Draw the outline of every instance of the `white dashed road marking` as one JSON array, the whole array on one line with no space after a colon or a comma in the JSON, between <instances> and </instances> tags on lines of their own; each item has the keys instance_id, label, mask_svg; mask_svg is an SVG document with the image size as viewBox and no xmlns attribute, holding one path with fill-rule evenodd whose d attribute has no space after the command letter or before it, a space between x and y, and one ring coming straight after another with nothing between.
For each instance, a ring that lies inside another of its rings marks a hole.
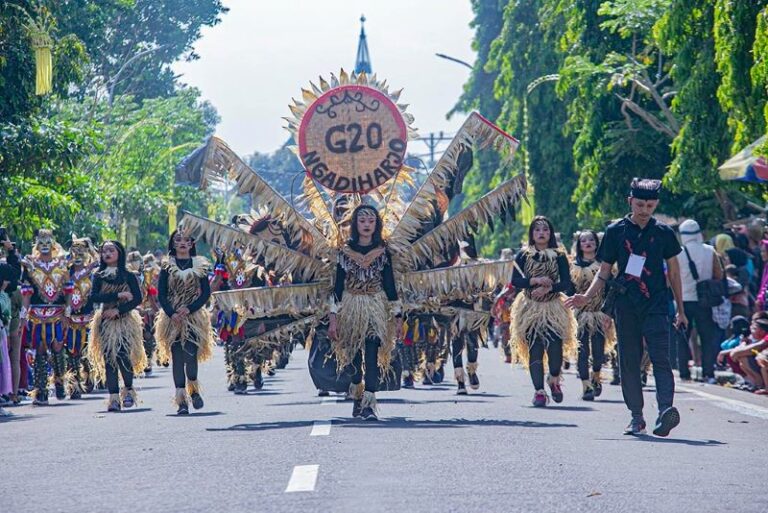
<instances>
[{"instance_id":1,"label":"white dashed road marking","mask_svg":"<svg viewBox=\"0 0 768 513\"><path fill-rule=\"evenodd\" d=\"M331 427L332 423L331 421L315 421L311 431L310 436L326 436L330 434Z\"/></svg>"},{"instance_id":2,"label":"white dashed road marking","mask_svg":"<svg viewBox=\"0 0 768 513\"><path fill-rule=\"evenodd\" d=\"M302 492L309 492L314 491L319 470L319 465L302 465L294 467L294 468L287 487L285 493Z\"/></svg>"}]
</instances>

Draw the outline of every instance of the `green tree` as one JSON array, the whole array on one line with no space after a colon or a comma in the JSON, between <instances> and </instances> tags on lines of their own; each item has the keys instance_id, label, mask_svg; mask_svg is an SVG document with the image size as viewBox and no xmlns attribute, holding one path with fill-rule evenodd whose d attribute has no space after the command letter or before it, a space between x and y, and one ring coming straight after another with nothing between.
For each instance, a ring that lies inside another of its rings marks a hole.
<instances>
[{"instance_id":1,"label":"green tree","mask_svg":"<svg viewBox=\"0 0 768 513\"><path fill-rule=\"evenodd\" d=\"M176 80L170 65L179 59L194 60L200 57L194 52L193 43L200 38L202 27L216 25L227 11L220 0L106 0L95 2L88 0L75 0L61 4L56 13L62 31L76 35L85 45L91 58L91 82L83 85L82 92L87 94L93 85L104 86L110 99L123 94L133 96L136 100L172 95L176 86Z\"/></svg>"},{"instance_id":2,"label":"green tree","mask_svg":"<svg viewBox=\"0 0 768 513\"><path fill-rule=\"evenodd\" d=\"M0 221L11 226L20 237L29 237L34 229L43 225L58 229L62 241L72 232L96 236L113 235L129 220L141 218L140 243L155 245L167 235L167 203L175 203L198 211L217 201L198 191L175 188L171 182L177 158L212 132L218 118L214 108L199 101L199 91L178 87L169 65L180 58L196 59L192 46L203 26L216 24L225 11L219 0L205 0L152 2L144 0L67 1L18 0L0 3L0 185L6 194L0 200ZM53 95L35 96L34 91L35 65L29 23L44 26L53 43L54 71Z\"/></svg>"}]
</instances>

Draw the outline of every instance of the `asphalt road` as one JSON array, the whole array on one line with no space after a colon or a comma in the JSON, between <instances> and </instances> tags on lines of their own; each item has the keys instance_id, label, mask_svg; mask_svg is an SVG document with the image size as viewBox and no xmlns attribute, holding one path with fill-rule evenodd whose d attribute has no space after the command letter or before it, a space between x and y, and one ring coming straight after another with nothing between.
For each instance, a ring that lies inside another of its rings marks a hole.
<instances>
[{"instance_id":1,"label":"asphalt road","mask_svg":"<svg viewBox=\"0 0 768 513\"><path fill-rule=\"evenodd\" d=\"M351 403L317 397L306 370L306 352L298 349L288 368L269 378L263 391L239 397L225 391L222 354L200 368L206 408L187 417L174 416L171 373L164 368L137 382L141 404L119 414L106 414L105 395L93 395L81 401L55 401L47 409L24 406L13 409L15 416L0 423L0 509L3 513L48 512L371 512L620 512L766 512L768 503L764 458L768 433L768 400L714 386L690 385L678 388L676 403L682 413L682 424L668 439L627 437L620 434L629 419L618 387L606 385L604 395L592 404L580 401L580 383L572 371L566 374L564 403L544 409L531 408L532 387L526 371L503 364L495 350L489 349L480 352L481 390L466 397L455 397L453 384L380 394L380 423L350 420ZM646 416L651 423L656 412L651 388L646 394Z\"/></svg>"}]
</instances>

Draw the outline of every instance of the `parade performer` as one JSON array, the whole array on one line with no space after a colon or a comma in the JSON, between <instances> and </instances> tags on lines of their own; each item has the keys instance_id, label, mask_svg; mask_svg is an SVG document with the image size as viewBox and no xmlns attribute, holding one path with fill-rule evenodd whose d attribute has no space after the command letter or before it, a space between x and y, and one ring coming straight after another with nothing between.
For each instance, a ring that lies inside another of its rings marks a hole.
<instances>
[{"instance_id":1,"label":"parade performer","mask_svg":"<svg viewBox=\"0 0 768 513\"><path fill-rule=\"evenodd\" d=\"M467 395L466 383L467 378L471 389L476 390L480 388L480 381L477 373L478 365L480 335L478 331L464 327L464 328L456 330L451 344L451 351L455 378L457 382L457 395ZM458 265L465 265L475 262L477 257L474 245L462 240L459 244ZM477 310L474 304L481 305L483 300L479 298L474 302L463 300L457 300L451 303L454 306L468 310ZM463 353L466 348L467 355L466 373L463 362Z\"/></svg>"},{"instance_id":2,"label":"parade performer","mask_svg":"<svg viewBox=\"0 0 768 513\"><path fill-rule=\"evenodd\" d=\"M143 322L143 339L145 353L147 357L147 366L144 370L145 375L151 374L153 369L152 365L156 346L153 329L156 316L159 309L159 305L157 300L158 290L158 283L160 271L160 267L153 254L147 253L143 258L143 267L141 284L143 301L139 308Z\"/></svg>"},{"instance_id":3,"label":"parade performer","mask_svg":"<svg viewBox=\"0 0 768 513\"><path fill-rule=\"evenodd\" d=\"M506 285L497 297L492 310L493 314L497 321L499 329L499 336L505 357L505 363L512 363L512 353L508 341L510 337L510 329L511 321L510 310L515 297L515 288L508 285Z\"/></svg>"},{"instance_id":4,"label":"parade performer","mask_svg":"<svg viewBox=\"0 0 768 513\"><path fill-rule=\"evenodd\" d=\"M189 396L195 409L201 409L204 404L198 379L198 364L211 358L214 345L214 337L206 304L210 296L208 273L210 265L207 259L197 256L195 240L182 230L175 230L170 238L168 245L169 258L163 264L159 278L158 299L161 306L155 325L155 334L159 360L163 362L171 361L175 388L175 403L178 407L177 414L189 414Z\"/></svg>"},{"instance_id":5,"label":"parade performer","mask_svg":"<svg viewBox=\"0 0 768 513\"><path fill-rule=\"evenodd\" d=\"M386 83L366 74L344 73L302 91L302 100L291 105L292 118L286 118L306 174L298 204L286 200L222 142L214 136L186 162L183 173L202 177L201 186L236 182L238 194L249 195L253 205L266 209L271 219L267 230L256 230L256 222L236 228L187 213L181 222L190 234L213 246L243 243L278 276L292 275L294 285L217 292L214 299L224 309L238 304L248 308L249 321L275 317L286 311L293 321L248 337L244 345L251 351L280 345L292 334L333 322L335 339L326 353L310 362L334 361L339 379L323 379L321 388L341 386L349 364L358 364L354 383L366 383L353 389L357 400L353 413L362 412L364 399L367 418L375 418L376 372L387 369L381 388L400 387L399 379L392 382L390 368L398 324L387 298L398 298L403 304L401 315L445 316L451 325L444 338L463 330L488 326L489 313L452 306L454 300L472 304L493 291L512 274L511 262L436 268L457 243L472 236L482 226L506 222L526 188L524 175L514 176L453 216L447 217L450 200L460 193L463 180L472 167L474 149L492 147L501 152L506 166L519 143L476 112L471 114L420 187L414 182L414 170L404 165L406 141L414 135L412 116L404 112L406 105L398 102L400 91L391 91ZM347 208L355 214L349 227L357 233L348 237L335 212L339 199L345 196ZM371 238L362 237L358 221L365 224ZM332 298L316 305L317 297ZM362 377L363 360L369 361Z\"/></svg>"},{"instance_id":6,"label":"parade performer","mask_svg":"<svg viewBox=\"0 0 768 513\"><path fill-rule=\"evenodd\" d=\"M570 355L575 351L577 325L573 313L564 305L565 295L572 287L568 260L564 252L558 248L553 225L545 216L536 216L529 226L527 246L519 252L515 259L516 264L512 276L512 284L520 292L512 305L511 314L511 342L514 346L519 361L528 366L535 392L532 402L535 407L545 407L550 399L544 388L544 365L548 363L549 373L547 380L554 402L560 403L563 399L561 371L564 355Z\"/></svg>"},{"instance_id":7,"label":"parade performer","mask_svg":"<svg viewBox=\"0 0 768 513\"><path fill-rule=\"evenodd\" d=\"M109 392L108 411L113 412L121 411L121 407L130 408L136 404L137 396L133 386L134 375L142 373L147 364L147 359L143 348L142 325L141 317L136 308L141 304L142 295L138 277L126 268L126 253L121 243L109 239L101 244L99 268L94 274L93 285L89 301L90 307L101 305L94 313L91 325L91 336L88 347L88 357L97 381L105 382ZM122 375L124 387L120 390L118 373Z\"/></svg>"},{"instance_id":8,"label":"parade performer","mask_svg":"<svg viewBox=\"0 0 768 513\"><path fill-rule=\"evenodd\" d=\"M69 396L73 399L80 399L83 392L91 392L94 387L94 380L90 370L90 362L82 357L86 351L92 317L92 312L87 309L88 301L92 286L92 272L98 265L98 254L90 238L79 238L73 235L69 251L69 259L71 263L69 270L69 280L65 287L67 301L68 325L66 332L66 342L68 357L68 368L74 379L73 386Z\"/></svg>"},{"instance_id":9,"label":"parade performer","mask_svg":"<svg viewBox=\"0 0 768 513\"><path fill-rule=\"evenodd\" d=\"M419 318L417 317L409 320L404 325L405 334L402 341L398 341L398 349L402 363L403 368L402 373L402 388L414 388L418 362L417 357L417 347L423 346L422 341L425 336L424 329Z\"/></svg>"},{"instance_id":10,"label":"parade performer","mask_svg":"<svg viewBox=\"0 0 768 513\"><path fill-rule=\"evenodd\" d=\"M55 240L52 231L40 228L36 236L32 254L24 259L24 271L22 277L23 308L21 317L27 320L27 339L35 351L33 405L48 405L48 361L50 353L54 375L54 385L57 399L62 400L66 397L65 355L63 351L64 333L67 312L65 286L70 277L63 254L63 249Z\"/></svg>"},{"instance_id":11,"label":"parade performer","mask_svg":"<svg viewBox=\"0 0 768 513\"><path fill-rule=\"evenodd\" d=\"M443 330L440 325L436 316L428 315L419 316L420 321L419 326L423 332L423 336L418 346L419 354L419 369L422 375L422 385L433 385L442 381L442 359L439 360L439 355L444 354L447 343L444 341L448 338L443 335Z\"/></svg>"},{"instance_id":12,"label":"parade performer","mask_svg":"<svg viewBox=\"0 0 768 513\"><path fill-rule=\"evenodd\" d=\"M592 401L602 393L601 372L606 353L612 353L616 340L616 334L612 319L601 311L604 295L600 294L594 296L586 306L575 310L578 327L578 338L579 344L577 366L583 389L582 400ZM600 269L601 263L596 257L599 239L596 231L586 230L577 234L575 257L571 266L571 276L576 294L585 294ZM590 357L592 371L590 376Z\"/></svg>"},{"instance_id":13,"label":"parade performer","mask_svg":"<svg viewBox=\"0 0 768 513\"><path fill-rule=\"evenodd\" d=\"M470 387L475 390L479 389L480 385L479 378L477 374L479 350L479 334L474 330L463 330L454 336L451 348L455 378L457 382L457 395L466 395L467 391L465 381L468 379ZM466 347L467 356L466 375L464 370L462 353Z\"/></svg>"},{"instance_id":14,"label":"parade performer","mask_svg":"<svg viewBox=\"0 0 768 513\"><path fill-rule=\"evenodd\" d=\"M220 310L218 318L219 337L225 345L225 353L228 366L227 370L229 385L234 394L243 394L247 393L248 378L246 374L246 363L245 354L239 351L245 339L244 332L244 325L248 318L242 308L238 306L230 311ZM259 267L251 261L243 245L236 243L229 250L219 249L218 262L215 269L216 274L221 278L218 290L237 290L253 286ZM259 389L263 384L259 367L258 374L254 382ZM237 227L237 221L233 218L233 225Z\"/></svg>"},{"instance_id":15,"label":"parade performer","mask_svg":"<svg viewBox=\"0 0 768 513\"><path fill-rule=\"evenodd\" d=\"M378 420L378 409L375 395L379 382L379 370L388 371L395 340L402 331L403 320L394 279L391 258L382 239L382 222L377 210L373 206L361 205L354 210L351 221L351 237L339 253L329 327L329 335L332 341L332 348L340 368L353 363L356 373L352 380L352 384L359 387L363 381L364 393L355 397L353 417L361 416L364 420Z\"/></svg>"}]
</instances>

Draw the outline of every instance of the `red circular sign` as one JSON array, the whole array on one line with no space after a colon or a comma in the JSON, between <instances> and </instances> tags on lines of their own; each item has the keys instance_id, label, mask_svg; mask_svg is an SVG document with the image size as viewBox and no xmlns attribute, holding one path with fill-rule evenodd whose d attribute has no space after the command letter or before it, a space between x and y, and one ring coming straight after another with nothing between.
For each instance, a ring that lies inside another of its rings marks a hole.
<instances>
[{"instance_id":1,"label":"red circular sign","mask_svg":"<svg viewBox=\"0 0 768 513\"><path fill-rule=\"evenodd\" d=\"M299 156L308 175L327 188L341 193L365 193L380 186L395 176L403 165L407 144L407 126L399 109L387 95L371 87L358 85L344 85L329 90L312 103L303 115L298 131Z\"/></svg>"}]
</instances>

